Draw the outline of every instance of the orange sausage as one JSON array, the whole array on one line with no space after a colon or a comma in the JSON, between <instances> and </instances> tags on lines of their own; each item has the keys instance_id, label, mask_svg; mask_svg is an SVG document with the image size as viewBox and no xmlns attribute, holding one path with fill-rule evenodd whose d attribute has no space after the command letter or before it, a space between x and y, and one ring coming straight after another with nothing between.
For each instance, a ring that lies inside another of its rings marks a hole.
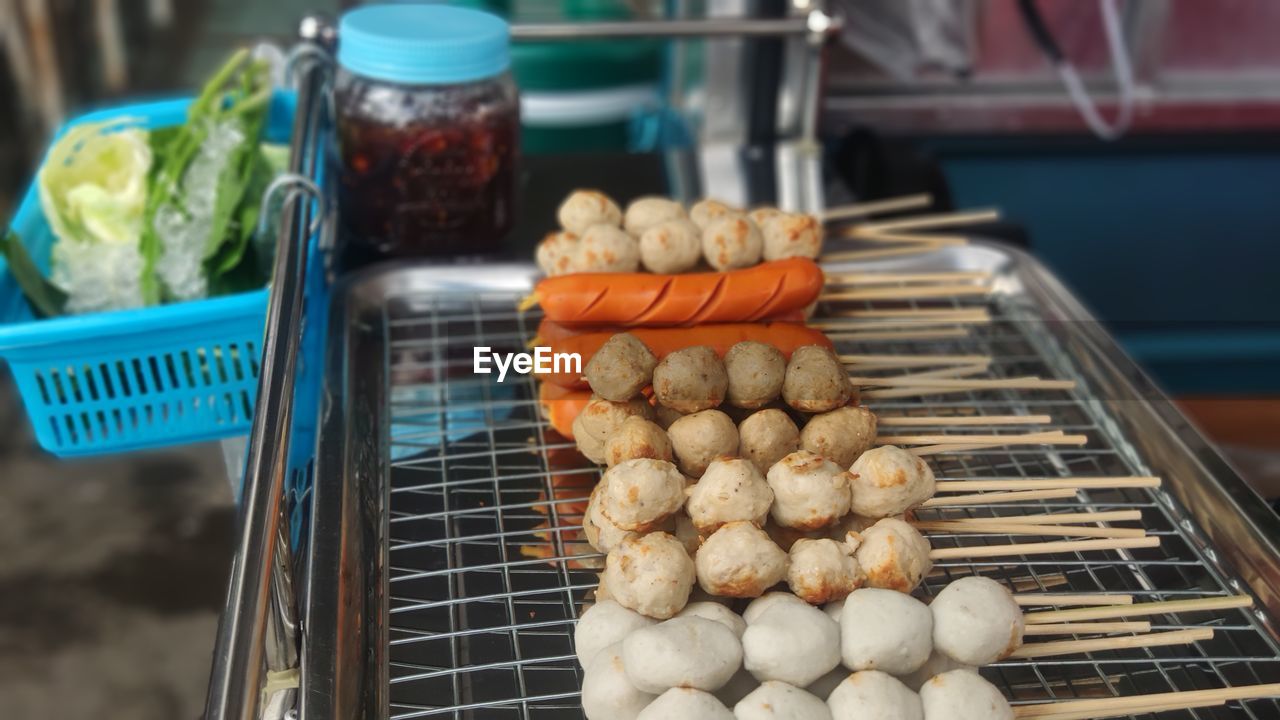
<instances>
[{"instance_id":1,"label":"orange sausage","mask_svg":"<svg viewBox=\"0 0 1280 720\"><path fill-rule=\"evenodd\" d=\"M554 430L567 439L573 440L572 425L574 420L591 400L590 392L582 392L551 383L541 383L539 391L539 408Z\"/></svg>"},{"instance_id":2,"label":"orange sausage","mask_svg":"<svg viewBox=\"0 0 1280 720\"><path fill-rule=\"evenodd\" d=\"M641 341L660 359L677 350L700 345L710 346L722 357L734 344L744 341L756 341L774 346L788 358L796 348L806 345L821 345L833 349L831 341L820 331L795 323L774 322L770 323L741 323L669 328L633 328L625 330ZM614 330L569 335L547 346L555 353L576 353L580 355L583 368L599 348L619 330ZM538 375L547 384L553 384L568 388L587 388L580 374L560 372Z\"/></svg>"},{"instance_id":3,"label":"orange sausage","mask_svg":"<svg viewBox=\"0 0 1280 720\"><path fill-rule=\"evenodd\" d=\"M542 307L546 318L557 322L613 324L625 326L663 326L714 323L752 322L800 310L816 300L824 285L824 274L814 261L804 258L791 258L731 271L667 275L646 273L582 273L545 278L537 284L534 295Z\"/></svg>"},{"instance_id":4,"label":"orange sausage","mask_svg":"<svg viewBox=\"0 0 1280 720\"><path fill-rule=\"evenodd\" d=\"M589 324L556 322L544 317L540 322L532 345L554 346L558 342L563 339L587 333L607 333L611 335L621 332L633 331L637 328L628 328L614 325ZM805 323L804 312L798 310L785 313L777 317L766 318L761 322Z\"/></svg>"}]
</instances>

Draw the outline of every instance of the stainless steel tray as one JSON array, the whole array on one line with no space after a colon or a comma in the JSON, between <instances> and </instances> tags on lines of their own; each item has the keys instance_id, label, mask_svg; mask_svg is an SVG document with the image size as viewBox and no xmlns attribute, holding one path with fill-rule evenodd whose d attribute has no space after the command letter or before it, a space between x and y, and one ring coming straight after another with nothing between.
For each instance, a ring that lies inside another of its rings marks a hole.
<instances>
[{"instance_id":1,"label":"stainless steel tray","mask_svg":"<svg viewBox=\"0 0 1280 720\"><path fill-rule=\"evenodd\" d=\"M597 581L577 537L576 506L597 471L565 464L568 447L538 416L535 381L471 374L472 347L522 350L540 318L514 312L515 301L531 287L533 268L516 265L467 268L418 266L358 274L340 288L332 316L304 598L302 717L580 718L577 696L582 674L573 657L572 630L582 600ZM1056 427L1089 436L1085 448L996 448L931 456L939 478L1160 475L1162 490L1083 490L1074 498L1039 503L1046 512L1140 507L1148 531L1162 539L1160 548L971 562L943 561L923 589L934 592L958 574L980 572L1056 593L1124 592L1148 600L1252 591L1258 609L1152 618L1158 627L1214 626L1214 640L1178 647L1112 651L1040 661L1005 661L983 671L1016 702L1200 689L1280 680L1280 652L1273 618L1280 609L1277 519L1123 354L1073 298L1034 259L1012 250L979 244L892 263L827 267L831 270L991 270L999 277L992 297L927 300L937 306L986 306L994 320L965 336L925 342L859 341L857 353L989 353L996 377L1032 375L1077 379L1077 391L984 391L872 403L878 409L1050 414ZM1162 714L1162 718L1278 718L1280 703L1259 700L1225 707ZM1035 537L931 535L933 544L1030 542ZM1010 510L982 505L942 511L946 516L989 516ZM820 314L876 305L838 303L820 309Z\"/></svg>"}]
</instances>

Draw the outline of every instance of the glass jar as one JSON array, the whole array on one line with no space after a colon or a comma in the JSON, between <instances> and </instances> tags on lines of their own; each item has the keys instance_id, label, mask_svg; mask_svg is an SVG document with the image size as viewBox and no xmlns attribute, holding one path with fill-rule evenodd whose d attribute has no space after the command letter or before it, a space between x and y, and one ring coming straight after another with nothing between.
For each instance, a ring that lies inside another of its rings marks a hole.
<instances>
[{"instance_id":1,"label":"glass jar","mask_svg":"<svg viewBox=\"0 0 1280 720\"><path fill-rule=\"evenodd\" d=\"M339 174L340 265L349 269L382 259L483 253L495 251L513 224L519 133L519 100L509 69L509 29L504 20L477 10L439 5L398 4L366 6L344 14L339 27L338 71L334 86Z\"/></svg>"}]
</instances>

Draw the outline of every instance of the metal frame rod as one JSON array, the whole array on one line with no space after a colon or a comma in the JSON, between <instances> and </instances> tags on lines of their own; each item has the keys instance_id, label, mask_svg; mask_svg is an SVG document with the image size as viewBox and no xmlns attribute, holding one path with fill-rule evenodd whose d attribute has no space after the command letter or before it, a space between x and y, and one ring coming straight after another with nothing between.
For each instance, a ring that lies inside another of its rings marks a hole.
<instances>
[{"instance_id":1,"label":"metal frame rod","mask_svg":"<svg viewBox=\"0 0 1280 720\"><path fill-rule=\"evenodd\" d=\"M839 19L827 16L819 10L807 16L775 19L717 18L689 20L651 20L575 23L515 24L510 28L513 41L580 40L616 38L650 38L759 37L798 35L835 32L840 26Z\"/></svg>"},{"instance_id":2,"label":"metal frame rod","mask_svg":"<svg viewBox=\"0 0 1280 720\"><path fill-rule=\"evenodd\" d=\"M252 432L249 441L235 555L215 649L205 713L206 720L253 720L259 712L261 681L268 657L266 646L268 625L285 621L283 626L274 628L272 642L293 642L297 639L279 635L294 623L294 618L270 618L272 612L285 612L292 602L284 598L272 605L273 573L286 572L288 558L283 558L281 502L286 475L296 366L301 334L303 280L311 197L294 193L285 201L279 229ZM313 63L302 73L290 150L290 173L305 174L309 167L316 112L325 72L320 63Z\"/></svg>"}]
</instances>

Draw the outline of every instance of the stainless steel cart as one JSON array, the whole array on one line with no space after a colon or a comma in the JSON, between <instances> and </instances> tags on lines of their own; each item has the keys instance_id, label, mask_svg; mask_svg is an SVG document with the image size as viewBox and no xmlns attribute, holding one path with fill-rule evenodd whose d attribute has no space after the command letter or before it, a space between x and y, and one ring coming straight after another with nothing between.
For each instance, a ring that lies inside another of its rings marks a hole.
<instances>
[{"instance_id":1,"label":"stainless steel cart","mask_svg":"<svg viewBox=\"0 0 1280 720\"><path fill-rule=\"evenodd\" d=\"M216 655L208 718L242 718L293 713L302 718L579 718L580 672L572 648L572 626L595 579L596 557L576 539L582 500L597 471L564 462L570 449L539 415L535 382L527 378L503 382L470 373L473 346L521 350L533 336L539 316L514 311L536 275L529 265L497 265L467 274L425 264L370 270L340 282L327 313L302 312L305 234L314 208L298 200L282 227L255 429L250 445L243 532ZM1087 446L974 449L931 456L939 478L1156 475L1165 481L1156 489L1091 489L1036 504L1047 514L1137 509L1160 547L943 562L922 589L928 595L962 574L981 573L1029 590L1077 594L1123 592L1145 600L1248 593L1256 599L1255 609L1153 617L1162 628L1213 627L1214 639L1181 646L1109 651L1036 661L1005 661L983 670L1016 704L1051 699L1102 697L1280 681L1280 648L1275 619L1280 609L1280 523L1054 278L1033 259L1009 248L978 244L897 261L827 270L985 270L997 277L993 294L912 301L909 307L982 307L993 320L965 334L925 341L860 338L836 343L842 352L988 354L993 377L1046 376L1078 381L1075 391L985 391L880 400L870 406L903 414L1048 414L1056 427L1088 436ZM290 447L291 427L312 420L292 414L299 345L313 332L324 332L322 405L316 444ZM293 170L313 174L322 120L323 71L305 72ZM1160 718L1278 718L1280 702L1265 699L1164 714ZM934 534L934 547L1028 541L1031 537ZM931 511L939 517L997 517L1009 507L979 503ZM819 318L887 307L873 302L825 302Z\"/></svg>"}]
</instances>

